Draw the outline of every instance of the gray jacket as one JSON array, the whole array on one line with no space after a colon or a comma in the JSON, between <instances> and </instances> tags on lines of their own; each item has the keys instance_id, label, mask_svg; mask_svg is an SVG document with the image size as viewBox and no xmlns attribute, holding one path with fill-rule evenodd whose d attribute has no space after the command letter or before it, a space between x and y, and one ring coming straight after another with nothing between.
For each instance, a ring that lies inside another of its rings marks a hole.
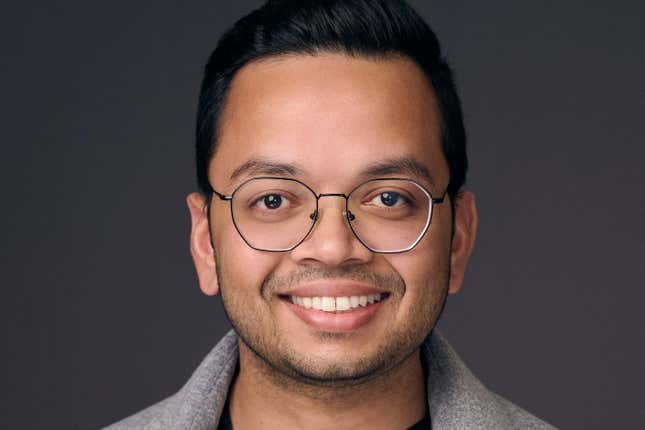
<instances>
[{"instance_id":1,"label":"gray jacket","mask_svg":"<svg viewBox=\"0 0 645 430\"><path fill-rule=\"evenodd\" d=\"M428 369L427 394L433 429L500 429L554 429L550 425L538 419L507 400L489 391L469 370L436 328L426 339L422 346ZM205 358L189 380L177 393L107 428L111 430L132 429L172 429L213 430L217 427L236 368L238 356L238 337L232 329L213 349Z\"/></svg>"}]
</instances>

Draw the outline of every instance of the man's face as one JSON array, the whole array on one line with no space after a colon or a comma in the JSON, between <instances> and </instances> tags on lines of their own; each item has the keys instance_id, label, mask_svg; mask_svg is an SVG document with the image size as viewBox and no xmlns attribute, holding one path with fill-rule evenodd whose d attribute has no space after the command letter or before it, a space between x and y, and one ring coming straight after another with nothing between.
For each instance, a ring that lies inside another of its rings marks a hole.
<instances>
[{"instance_id":1,"label":"man's face","mask_svg":"<svg viewBox=\"0 0 645 430\"><path fill-rule=\"evenodd\" d=\"M436 322L448 291L451 251L451 216L449 200L434 207L432 222L426 234L413 250L398 254L376 254L364 247L352 233L343 214L345 199L325 196L319 200L319 217L316 226L304 242L290 252L270 252L254 250L243 241L232 223L228 202L214 198L211 204L211 223L217 267L217 278L228 317L243 341L264 360L284 374L304 380L358 379L382 372L401 362L413 353ZM356 60L338 53L315 56L295 56L275 58L249 64L239 71L232 84L223 113L217 151L210 164L209 179L215 190L230 195L243 180L256 176L288 176L288 172L277 170L266 172L250 171L231 181L231 174L239 167L253 159L297 166L299 172L296 177L318 193L348 193L357 185L371 177L358 176L368 166L404 158L412 159L424 166L432 175L433 183L410 172L393 172L378 177L407 177L420 183L435 197L442 197L449 182L448 167L440 146L440 118L435 96L423 73L413 62L404 59ZM324 288L369 286L389 294L367 320L358 323L334 325L333 321L320 325L298 315L284 293L294 288L312 285Z\"/></svg>"}]
</instances>

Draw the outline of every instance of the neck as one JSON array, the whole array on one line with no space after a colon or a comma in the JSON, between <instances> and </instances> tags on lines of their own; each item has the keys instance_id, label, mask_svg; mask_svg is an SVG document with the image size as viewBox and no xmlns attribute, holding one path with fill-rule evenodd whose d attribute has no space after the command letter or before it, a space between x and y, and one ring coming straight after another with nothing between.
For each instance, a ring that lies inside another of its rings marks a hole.
<instances>
[{"instance_id":1,"label":"neck","mask_svg":"<svg viewBox=\"0 0 645 430\"><path fill-rule=\"evenodd\" d=\"M384 373L359 384L347 384L340 386L315 386L294 380L280 373L255 354L239 339L239 373L231 388L229 401L231 417L235 430L263 428L268 429L334 429L339 427L357 429L406 429L424 417L427 405L423 372L419 349L398 365Z\"/></svg>"}]
</instances>

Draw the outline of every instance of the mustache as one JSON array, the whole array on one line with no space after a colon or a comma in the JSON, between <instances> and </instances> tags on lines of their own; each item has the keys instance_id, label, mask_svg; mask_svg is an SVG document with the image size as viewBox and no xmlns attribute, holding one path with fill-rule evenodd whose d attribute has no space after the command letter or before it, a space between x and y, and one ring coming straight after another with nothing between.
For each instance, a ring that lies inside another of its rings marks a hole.
<instances>
[{"instance_id":1,"label":"mustache","mask_svg":"<svg viewBox=\"0 0 645 430\"><path fill-rule=\"evenodd\" d=\"M292 288L302 283L323 280L336 280L340 279L360 282L380 289L390 293L396 293L403 295L406 289L406 284L402 277L396 273L381 274L373 271L364 266L354 266L330 268L318 266L306 267L284 276L277 276L274 271L268 275L264 280L261 286L261 292L262 296L268 299L278 291Z\"/></svg>"}]
</instances>

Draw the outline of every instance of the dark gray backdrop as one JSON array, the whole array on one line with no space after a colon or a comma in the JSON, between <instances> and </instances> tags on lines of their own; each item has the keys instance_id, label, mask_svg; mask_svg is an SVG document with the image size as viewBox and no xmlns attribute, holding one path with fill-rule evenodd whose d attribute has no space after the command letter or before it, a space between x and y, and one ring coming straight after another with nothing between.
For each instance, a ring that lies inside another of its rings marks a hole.
<instances>
[{"instance_id":1,"label":"dark gray backdrop","mask_svg":"<svg viewBox=\"0 0 645 430\"><path fill-rule=\"evenodd\" d=\"M188 252L189 217L183 197L195 187L192 153L194 115L201 68L222 31L261 2L123 2L37 2L4 8L2 30L2 69L1 218L3 235L0 261L3 303L3 428L95 428L119 419L176 391L228 327L219 301L200 294ZM461 294L450 298L440 326L475 373L493 389L559 427L580 429L635 428L645 421L643 397L645 337L642 311L645 296L643 164L644 60L643 2L631 1L433 1L412 1L436 30L459 76L470 137L470 188L477 193L481 219L479 241Z\"/></svg>"}]
</instances>

